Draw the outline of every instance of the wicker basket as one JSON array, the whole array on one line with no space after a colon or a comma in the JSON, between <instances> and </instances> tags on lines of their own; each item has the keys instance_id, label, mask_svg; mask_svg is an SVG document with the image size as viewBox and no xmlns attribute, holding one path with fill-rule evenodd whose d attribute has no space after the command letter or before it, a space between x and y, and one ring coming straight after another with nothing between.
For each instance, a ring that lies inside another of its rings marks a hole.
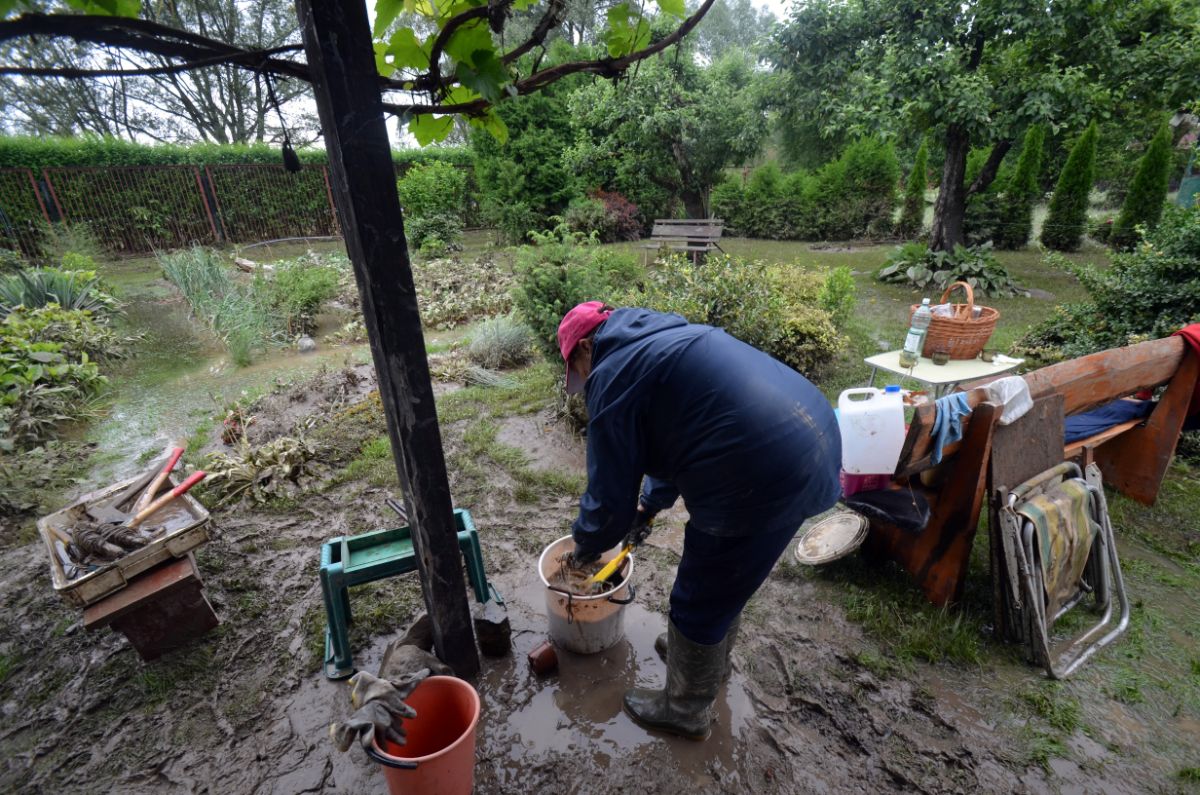
<instances>
[{"instance_id":1,"label":"wicker basket","mask_svg":"<svg viewBox=\"0 0 1200 795\"><path fill-rule=\"evenodd\" d=\"M927 330L922 355L930 358L935 351L946 351L950 359L961 360L973 359L982 351L993 332L1000 315L997 309L979 305L980 315L973 318L975 308L973 289L967 282L958 281L947 286L939 302L945 304L956 287L964 288L968 303L951 305L954 311L954 317L941 317L935 314ZM918 305L912 305L912 313L916 311Z\"/></svg>"}]
</instances>

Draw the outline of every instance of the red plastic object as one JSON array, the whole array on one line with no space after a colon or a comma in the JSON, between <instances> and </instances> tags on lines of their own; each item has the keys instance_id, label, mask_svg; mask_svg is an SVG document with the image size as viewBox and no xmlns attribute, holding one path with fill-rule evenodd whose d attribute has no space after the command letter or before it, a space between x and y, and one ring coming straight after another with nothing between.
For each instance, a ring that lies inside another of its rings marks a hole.
<instances>
[{"instance_id":1,"label":"red plastic object","mask_svg":"<svg viewBox=\"0 0 1200 795\"><path fill-rule=\"evenodd\" d=\"M402 720L407 742L402 746L385 739L382 744L376 738L371 758L380 763L391 795L470 795L474 786L476 731L481 709L479 694L468 682L449 676L431 676L420 683L405 702L415 710L417 717Z\"/></svg>"},{"instance_id":2,"label":"red plastic object","mask_svg":"<svg viewBox=\"0 0 1200 795\"><path fill-rule=\"evenodd\" d=\"M844 498L859 492L879 490L888 488L891 482L891 474L851 474L842 470L838 475Z\"/></svg>"},{"instance_id":3,"label":"red plastic object","mask_svg":"<svg viewBox=\"0 0 1200 795\"><path fill-rule=\"evenodd\" d=\"M549 641L544 641L543 643L531 651L528 655L529 662L535 674L540 676L548 674L556 670L558 663L556 651Z\"/></svg>"}]
</instances>

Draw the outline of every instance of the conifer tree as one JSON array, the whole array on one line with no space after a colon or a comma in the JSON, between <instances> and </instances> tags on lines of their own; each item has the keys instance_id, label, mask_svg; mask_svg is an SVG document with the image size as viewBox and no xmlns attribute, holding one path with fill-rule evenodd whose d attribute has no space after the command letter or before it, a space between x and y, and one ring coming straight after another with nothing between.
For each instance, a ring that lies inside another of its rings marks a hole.
<instances>
[{"instance_id":1,"label":"conifer tree","mask_svg":"<svg viewBox=\"0 0 1200 795\"><path fill-rule=\"evenodd\" d=\"M1167 192L1171 165L1171 134L1169 126L1164 122L1151 142L1139 163L1117 220L1113 226L1109 242L1114 248L1128 249L1132 247L1138 240L1137 226L1142 225L1149 229L1155 227L1161 217Z\"/></svg>"},{"instance_id":2,"label":"conifer tree","mask_svg":"<svg viewBox=\"0 0 1200 795\"><path fill-rule=\"evenodd\" d=\"M1017 166L1007 186L999 212L998 226L994 241L998 249L1018 249L1027 245L1032 229L1033 212L1039 192L1039 178L1041 169L1045 129L1038 125L1033 125L1026 132Z\"/></svg>"},{"instance_id":3,"label":"conifer tree","mask_svg":"<svg viewBox=\"0 0 1200 795\"><path fill-rule=\"evenodd\" d=\"M1086 227L1089 194L1094 180L1094 169L1098 132L1094 120L1073 146L1059 178L1050 203L1049 212L1042 230L1041 241L1048 248L1060 251L1072 251L1078 248Z\"/></svg>"},{"instance_id":4,"label":"conifer tree","mask_svg":"<svg viewBox=\"0 0 1200 795\"><path fill-rule=\"evenodd\" d=\"M925 202L925 192L927 185L927 172L928 150L927 143L923 140L916 154L914 164L907 180L902 212L897 231L900 237L907 238L918 236L923 229Z\"/></svg>"}]
</instances>

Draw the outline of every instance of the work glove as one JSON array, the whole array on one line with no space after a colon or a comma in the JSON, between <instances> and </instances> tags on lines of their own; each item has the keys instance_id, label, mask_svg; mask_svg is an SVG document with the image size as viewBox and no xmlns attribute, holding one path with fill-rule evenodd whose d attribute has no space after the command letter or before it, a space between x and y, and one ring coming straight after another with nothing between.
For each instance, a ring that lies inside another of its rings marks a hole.
<instances>
[{"instance_id":1,"label":"work glove","mask_svg":"<svg viewBox=\"0 0 1200 795\"><path fill-rule=\"evenodd\" d=\"M655 514L640 507L639 508L629 531L625 538L623 544L636 547L645 541L651 531Z\"/></svg>"},{"instance_id":2,"label":"work glove","mask_svg":"<svg viewBox=\"0 0 1200 795\"><path fill-rule=\"evenodd\" d=\"M371 749L376 737L389 740L399 745L404 745L406 740L401 720L405 718L415 718L417 712L403 702L418 684L431 673L428 669L423 669L399 680L382 679L362 670L350 679L351 691L351 704L357 710L343 723L330 724L330 736L339 751L346 752L356 737L365 751Z\"/></svg>"}]
</instances>

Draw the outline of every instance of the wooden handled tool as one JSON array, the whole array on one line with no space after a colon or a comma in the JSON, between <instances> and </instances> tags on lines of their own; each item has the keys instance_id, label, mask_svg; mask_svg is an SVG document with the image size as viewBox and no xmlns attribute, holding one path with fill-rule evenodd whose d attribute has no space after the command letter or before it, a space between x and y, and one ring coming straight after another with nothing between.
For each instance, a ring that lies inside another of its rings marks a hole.
<instances>
[{"instance_id":1,"label":"wooden handled tool","mask_svg":"<svg viewBox=\"0 0 1200 795\"><path fill-rule=\"evenodd\" d=\"M151 515L186 492L207 475L205 471L197 471L184 480L181 484L162 496L140 511L130 520L127 526L131 528L136 528Z\"/></svg>"},{"instance_id":2,"label":"wooden handled tool","mask_svg":"<svg viewBox=\"0 0 1200 795\"><path fill-rule=\"evenodd\" d=\"M175 447L172 452L166 464L138 499L131 509L130 513L136 516L151 502L184 452L184 447ZM137 526L131 523L131 526Z\"/></svg>"}]
</instances>

